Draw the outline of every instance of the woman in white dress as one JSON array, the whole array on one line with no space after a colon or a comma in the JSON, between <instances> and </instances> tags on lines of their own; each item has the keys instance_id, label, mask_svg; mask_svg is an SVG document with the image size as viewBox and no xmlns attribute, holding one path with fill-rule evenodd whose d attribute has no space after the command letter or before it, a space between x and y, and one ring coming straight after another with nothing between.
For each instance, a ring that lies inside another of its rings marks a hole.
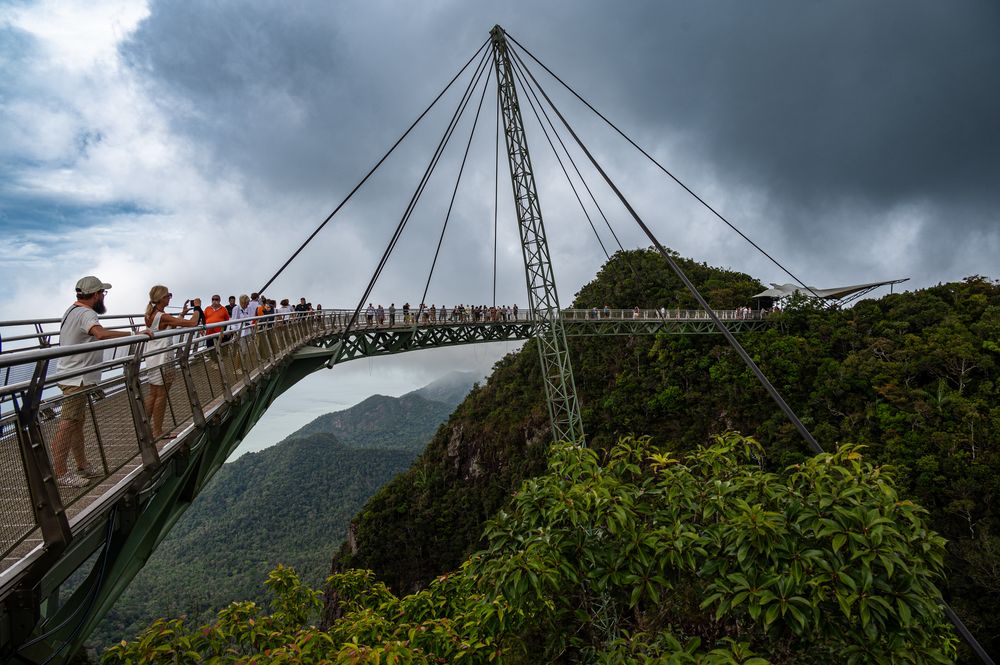
<instances>
[{"instance_id":1,"label":"woman in white dress","mask_svg":"<svg viewBox=\"0 0 1000 665\"><path fill-rule=\"evenodd\" d=\"M165 338L154 338L147 343L145 349L145 359L150 389L145 401L146 412L150 416L153 439L170 438L174 435L163 434L163 423L167 401L167 395L174 376L173 363L174 353L165 351L157 352L170 346L178 340L174 336ZM172 295L164 285L156 285L149 291L149 303L146 308L145 323L154 334L172 328L197 326L198 312L193 312L190 319L182 318L188 313L188 304L186 300L180 317L173 316L164 312L169 303Z\"/></svg>"}]
</instances>

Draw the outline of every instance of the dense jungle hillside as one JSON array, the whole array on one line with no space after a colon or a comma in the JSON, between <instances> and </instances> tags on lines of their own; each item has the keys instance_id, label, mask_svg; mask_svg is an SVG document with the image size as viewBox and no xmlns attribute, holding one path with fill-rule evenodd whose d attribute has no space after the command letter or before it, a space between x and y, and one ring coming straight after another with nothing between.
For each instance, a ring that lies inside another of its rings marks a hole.
<instances>
[{"instance_id":1,"label":"dense jungle hillside","mask_svg":"<svg viewBox=\"0 0 1000 665\"><path fill-rule=\"evenodd\" d=\"M330 551L343 539L350 518L381 485L407 468L472 385L475 374L454 372L427 386L397 398L377 394L350 408L320 416L272 447L245 455L224 466L176 525L88 641L97 648L129 638L155 618L166 615L187 615L192 622L206 621L232 601L263 598L261 582L278 563L294 567L306 583L319 586L329 569Z\"/></svg>"},{"instance_id":2,"label":"dense jungle hillside","mask_svg":"<svg viewBox=\"0 0 1000 665\"><path fill-rule=\"evenodd\" d=\"M863 301L848 309L824 308L799 301L774 318L775 325L766 331L741 336L744 346L828 451L843 443L862 443L867 461L892 466L900 494L928 508L932 527L948 539L945 596L992 653L1000 649L1000 512L1000 439L1000 284L976 275L963 281ZM461 404L410 469L383 487L352 521L348 540L335 557L334 571L369 567L398 594L421 589L484 545L483 524L505 505L523 481L545 472L549 432L536 348L531 343L497 363L493 375ZM655 442L683 453L732 428L762 442L768 468L777 472L807 457L805 444L721 336L663 336L652 337L574 338L569 342L589 446L605 452L624 434L650 435ZM575 307L694 307L694 301L659 256L650 251L619 252L576 296ZM678 258L687 273L715 308L745 307L764 286L747 275Z\"/></svg>"}]
</instances>

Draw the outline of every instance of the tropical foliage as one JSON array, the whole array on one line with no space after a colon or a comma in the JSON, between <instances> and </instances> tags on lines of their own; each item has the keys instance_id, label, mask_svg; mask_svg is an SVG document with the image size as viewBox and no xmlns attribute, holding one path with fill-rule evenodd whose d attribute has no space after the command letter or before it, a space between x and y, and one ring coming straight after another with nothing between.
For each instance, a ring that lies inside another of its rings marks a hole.
<instances>
[{"instance_id":1,"label":"tropical foliage","mask_svg":"<svg viewBox=\"0 0 1000 665\"><path fill-rule=\"evenodd\" d=\"M328 579L329 605L335 610L326 630L309 624L321 602L287 567L274 570L266 583L275 596L268 614L253 602L233 603L212 625L191 629L181 620L157 621L132 642L123 642L106 652L103 663L204 662L338 663L557 662L710 664L952 662L955 642L942 614L936 582L942 577L943 540L927 528L925 511L897 495L891 473L864 460L859 446L847 446L774 473L763 468L763 448L751 439L729 432L683 456L653 445L648 438L620 440L603 458L595 451L562 444L553 446L546 474L524 483L507 508L486 524L485 546L452 574L441 576L420 592L399 598L368 571L350 570Z\"/></svg>"},{"instance_id":2,"label":"tropical foliage","mask_svg":"<svg viewBox=\"0 0 1000 665\"><path fill-rule=\"evenodd\" d=\"M741 335L742 344L828 451L845 441L864 443L869 460L894 467L900 494L928 508L932 527L947 538L945 593L954 608L991 653L1000 648L1000 482L1000 285L977 275L959 282L862 301L845 310L794 302L766 332ZM356 548L341 550L335 569L370 568L396 592L415 591L483 546L482 525L501 508L522 481L545 471L544 443L549 435L536 349L530 344L520 353L499 362L491 379L463 403L410 470L379 491L355 519ZM804 461L809 453L798 435L721 336L664 336L571 339L571 353L589 446L607 451L622 433L645 433L684 452L729 428L745 432L766 443L770 471ZM689 307L694 303L660 257L648 250L618 253L576 297L578 307ZM679 258L685 270L715 308L745 307L763 286L745 275Z\"/></svg>"}]
</instances>

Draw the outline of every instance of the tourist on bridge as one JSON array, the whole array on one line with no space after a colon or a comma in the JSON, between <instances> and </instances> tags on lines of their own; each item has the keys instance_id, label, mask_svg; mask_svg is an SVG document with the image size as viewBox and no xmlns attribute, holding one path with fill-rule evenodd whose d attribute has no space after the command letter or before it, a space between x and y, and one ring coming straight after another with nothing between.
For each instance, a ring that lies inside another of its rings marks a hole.
<instances>
[{"instance_id":1,"label":"tourist on bridge","mask_svg":"<svg viewBox=\"0 0 1000 665\"><path fill-rule=\"evenodd\" d=\"M372 303L369 304L366 310L366 317L367 325L370 326L373 324L373 320L375 315L375 309Z\"/></svg>"},{"instance_id":2,"label":"tourist on bridge","mask_svg":"<svg viewBox=\"0 0 1000 665\"><path fill-rule=\"evenodd\" d=\"M228 297L228 303L225 307L230 318L232 317L232 313L233 309L237 306L237 300L236 296L232 295Z\"/></svg>"},{"instance_id":3,"label":"tourist on bridge","mask_svg":"<svg viewBox=\"0 0 1000 665\"><path fill-rule=\"evenodd\" d=\"M275 301L267 299L261 296L259 305L256 311L256 316L260 317L263 316L268 316L274 314L275 308Z\"/></svg>"},{"instance_id":4,"label":"tourist on bridge","mask_svg":"<svg viewBox=\"0 0 1000 665\"><path fill-rule=\"evenodd\" d=\"M513 317L515 321L518 320L518 307L516 303L515 302L512 309Z\"/></svg>"},{"instance_id":5,"label":"tourist on bridge","mask_svg":"<svg viewBox=\"0 0 1000 665\"><path fill-rule=\"evenodd\" d=\"M204 311L201 306L202 302L200 298L195 298L190 301L191 305L191 310L197 314L197 325L204 325L205 321Z\"/></svg>"},{"instance_id":6,"label":"tourist on bridge","mask_svg":"<svg viewBox=\"0 0 1000 665\"><path fill-rule=\"evenodd\" d=\"M380 303L377 308L376 313L376 319L379 326L384 326L385 322L385 312L383 307Z\"/></svg>"},{"instance_id":7,"label":"tourist on bridge","mask_svg":"<svg viewBox=\"0 0 1000 665\"><path fill-rule=\"evenodd\" d=\"M402 307L403 315L403 320L404 324L410 324L410 305L407 301Z\"/></svg>"},{"instance_id":8,"label":"tourist on bridge","mask_svg":"<svg viewBox=\"0 0 1000 665\"><path fill-rule=\"evenodd\" d=\"M196 322L199 327L205 325L205 318L204 311L201 306L201 298L195 298L190 301L192 310L197 316ZM200 347L200 341L195 342L193 350L198 350Z\"/></svg>"},{"instance_id":9,"label":"tourist on bridge","mask_svg":"<svg viewBox=\"0 0 1000 665\"><path fill-rule=\"evenodd\" d=\"M174 374L171 361L175 354L164 351L178 340L174 337L165 337L152 339L147 345L144 353L150 389L145 401L145 407L151 421L153 438L157 439L163 436L163 422L167 401L167 396ZM179 317L165 313L165 309L169 305L172 295L166 286L156 285L149 290L149 301L145 314L145 323L154 333L180 327L197 327L198 312L194 312L190 318L183 318L189 310L189 300L185 302Z\"/></svg>"},{"instance_id":10,"label":"tourist on bridge","mask_svg":"<svg viewBox=\"0 0 1000 665\"><path fill-rule=\"evenodd\" d=\"M311 309L308 305L305 297L300 297L300 303L294 307L295 311L299 313L306 313Z\"/></svg>"},{"instance_id":11,"label":"tourist on bridge","mask_svg":"<svg viewBox=\"0 0 1000 665\"><path fill-rule=\"evenodd\" d=\"M436 322L437 320L437 310L435 304L432 304L430 308L430 321L432 322Z\"/></svg>"},{"instance_id":12,"label":"tourist on bridge","mask_svg":"<svg viewBox=\"0 0 1000 665\"><path fill-rule=\"evenodd\" d=\"M603 308L603 318L607 319L610 318L611 312L610 308L608 304L604 304L606 305Z\"/></svg>"},{"instance_id":13,"label":"tourist on bridge","mask_svg":"<svg viewBox=\"0 0 1000 665\"><path fill-rule=\"evenodd\" d=\"M394 304L395 303L391 303L388 309L389 315L389 326L395 326L395 320L396 308Z\"/></svg>"},{"instance_id":14,"label":"tourist on bridge","mask_svg":"<svg viewBox=\"0 0 1000 665\"><path fill-rule=\"evenodd\" d=\"M208 342L209 347L217 347L219 343L223 329L221 324L231 319L230 314L226 307L221 305L221 296L217 294L211 297L211 303L209 307L204 310L203 314L206 327L206 335L210 336Z\"/></svg>"},{"instance_id":15,"label":"tourist on bridge","mask_svg":"<svg viewBox=\"0 0 1000 665\"><path fill-rule=\"evenodd\" d=\"M257 308L250 309L252 301L248 295L244 294L240 296L238 305L234 307L230 318L235 321L246 319L252 319ZM240 336L245 337L251 333L251 329L247 323L241 323L234 327L233 330L240 330Z\"/></svg>"},{"instance_id":16,"label":"tourist on bridge","mask_svg":"<svg viewBox=\"0 0 1000 665\"><path fill-rule=\"evenodd\" d=\"M260 300L262 296L255 292L250 294L250 298L249 305L251 313L251 317L254 316L258 308L261 304Z\"/></svg>"},{"instance_id":17,"label":"tourist on bridge","mask_svg":"<svg viewBox=\"0 0 1000 665\"><path fill-rule=\"evenodd\" d=\"M88 391L101 380L102 370L97 369L85 374L60 380L58 386L64 395L58 429L52 443L52 457L58 485L63 487L80 488L87 486L91 479L103 475L87 463L84 441L84 430L88 401ZM76 282L76 300L62 318L59 335L59 346L71 346L104 340L131 336L133 332L108 330L99 323L99 315L106 313L105 297L110 285L93 276L87 276ZM63 357L58 360L57 373L61 374L98 365L104 360L104 350L95 350ZM68 456L72 452L77 468L75 472L68 472ZM140 331L151 336L151 330Z\"/></svg>"},{"instance_id":18,"label":"tourist on bridge","mask_svg":"<svg viewBox=\"0 0 1000 665\"><path fill-rule=\"evenodd\" d=\"M640 317L640 310L638 306L634 306L632 317L634 320L638 320Z\"/></svg>"}]
</instances>

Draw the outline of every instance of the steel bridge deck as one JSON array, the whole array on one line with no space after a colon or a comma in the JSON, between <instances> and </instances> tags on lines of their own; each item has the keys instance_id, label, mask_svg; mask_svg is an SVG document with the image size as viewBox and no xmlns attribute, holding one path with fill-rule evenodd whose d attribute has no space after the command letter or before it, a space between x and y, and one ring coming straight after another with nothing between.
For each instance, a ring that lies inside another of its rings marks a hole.
<instances>
[{"instance_id":1,"label":"steel bridge deck","mask_svg":"<svg viewBox=\"0 0 1000 665\"><path fill-rule=\"evenodd\" d=\"M425 320L388 326L362 325L343 335L352 312L330 310L280 321L264 321L214 348L199 348L201 330L163 333L173 339L171 369L176 377L169 390L165 429L174 437L153 441L143 403L148 383L142 372L144 336L103 343L112 353L104 364L106 380L88 394L84 444L89 460L101 468L102 476L80 490L56 486L49 449L57 430L63 397L56 391L55 358L66 351L51 346L58 333L44 328L47 322L15 322L20 329L33 328L34 332L10 335L11 324L0 324L6 342L19 342L24 350L5 351L0 357L0 511L0 641L10 656L10 648L72 616L82 622L75 634L86 636L139 570L166 533L278 395L314 370L359 358L468 344L526 340L536 334L537 320L523 312L520 320ZM568 336L678 334L712 333L711 321L694 311L565 310L560 314ZM60 584L96 552L102 552L98 565L62 608L57 601ZM78 626L71 622L25 653L33 658L48 653ZM721 313L733 331L749 331L768 325L766 320ZM123 327L133 326L135 318L121 317Z\"/></svg>"}]
</instances>

